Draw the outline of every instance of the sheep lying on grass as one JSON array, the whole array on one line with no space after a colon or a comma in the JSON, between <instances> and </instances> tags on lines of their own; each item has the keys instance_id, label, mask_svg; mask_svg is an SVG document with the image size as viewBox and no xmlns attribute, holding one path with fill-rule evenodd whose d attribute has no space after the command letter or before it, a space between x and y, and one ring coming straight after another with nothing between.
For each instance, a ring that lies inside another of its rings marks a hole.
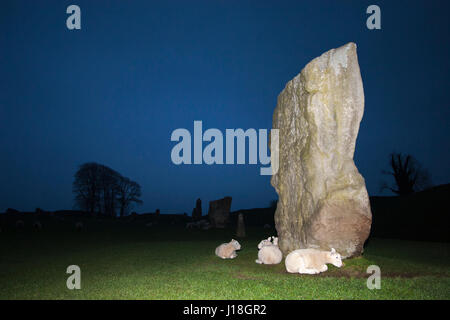
<instances>
[{"instance_id":1,"label":"sheep lying on grass","mask_svg":"<svg viewBox=\"0 0 450 320\"><path fill-rule=\"evenodd\" d=\"M33 228L37 231L43 230L42 229L42 223L41 225L40 221L35 221L33 224Z\"/></svg>"},{"instance_id":2,"label":"sheep lying on grass","mask_svg":"<svg viewBox=\"0 0 450 320\"><path fill-rule=\"evenodd\" d=\"M198 228L204 230L209 230L211 227L210 223L206 220L203 219L196 222L189 222L186 224L186 228L189 229Z\"/></svg>"},{"instance_id":3,"label":"sheep lying on grass","mask_svg":"<svg viewBox=\"0 0 450 320\"><path fill-rule=\"evenodd\" d=\"M15 226L16 224L16 228L19 229L23 229L24 227L24 222L21 220L17 220Z\"/></svg>"},{"instance_id":4,"label":"sheep lying on grass","mask_svg":"<svg viewBox=\"0 0 450 320\"><path fill-rule=\"evenodd\" d=\"M301 249L295 250L288 254L285 261L286 270L290 273L315 274L329 270L328 269L327 264L329 263L334 265L337 267L342 267L342 262L340 254L336 252L334 248L332 248L331 251L323 251L315 249Z\"/></svg>"},{"instance_id":5,"label":"sheep lying on grass","mask_svg":"<svg viewBox=\"0 0 450 320\"><path fill-rule=\"evenodd\" d=\"M76 221L75 226L76 231L81 232L83 230L84 226L82 222L77 222Z\"/></svg>"},{"instance_id":6,"label":"sheep lying on grass","mask_svg":"<svg viewBox=\"0 0 450 320\"><path fill-rule=\"evenodd\" d=\"M279 264L282 260L283 255L281 251L278 246L278 238L272 236L267 239L260 242L258 246L259 251L258 254L258 259L254 261L259 264Z\"/></svg>"},{"instance_id":7,"label":"sheep lying on grass","mask_svg":"<svg viewBox=\"0 0 450 320\"><path fill-rule=\"evenodd\" d=\"M232 239L229 243L224 243L217 247L215 251L215 254L219 257L223 259L232 259L236 257L237 257L236 250L240 250L241 249L241 245L236 240Z\"/></svg>"}]
</instances>

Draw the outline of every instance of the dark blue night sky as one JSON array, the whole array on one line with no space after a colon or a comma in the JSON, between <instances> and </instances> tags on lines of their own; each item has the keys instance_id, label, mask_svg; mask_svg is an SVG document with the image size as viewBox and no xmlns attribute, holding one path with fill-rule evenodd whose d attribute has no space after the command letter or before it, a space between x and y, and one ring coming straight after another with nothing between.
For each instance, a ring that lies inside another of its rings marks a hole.
<instances>
[{"instance_id":1,"label":"dark blue night sky","mask_svg":"<svg viewBox=\"0 0 450 320\"><path fill-rule=\"evenodd\" d=\"M199 196L206 211L208 201L228 195L233 197L232 210L267 206L276 196L269 177L259 175L260 165L173 165L169 154L175 143L170 141L172 130L186 128L193 132L193 120L202 120L204 129L251 128L270 128L277 97L287 83L311 60L326 51L352 41L357 44L366 102L356 147L355 162L365 179L370 195L380 195L381 171L387 167L389 153L394 151L413 154L430 172L434 184L450 183L449 112L450 91L449 30L450 1L214 1L20 1L0 2L0 212L10 207L20 210L33 210L38 207L48 210L73 208L72 181L79 164L92 161L107 165L141 184L144 204L136 211L147 212L160 208L163 213L190 212ZM70 32L66 27L66 8L71 4L80 5L82 30ZM381 7L382 30L366 29L366 8L373 3Z\"/></svg>"}]
</instances>

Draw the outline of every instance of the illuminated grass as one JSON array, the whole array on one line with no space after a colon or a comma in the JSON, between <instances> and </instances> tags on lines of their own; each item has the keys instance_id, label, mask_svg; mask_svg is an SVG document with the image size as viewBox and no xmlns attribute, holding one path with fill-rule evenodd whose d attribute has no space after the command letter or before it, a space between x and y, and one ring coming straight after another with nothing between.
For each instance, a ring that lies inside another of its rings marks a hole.
<instances>
[{"instance_id":1,"label":"illuminated grass","mask_svg":"<svg viewBox=\"0 0 450 320\"><path fill-rule=\"evenodd\" d=\"M289 274L285 272L284 263L275 266L259 265L254 262L257 257L256 245L260 240L274 232L261 229L248 229L249 236L241 241L242 249L235 260L221 260L214 255L214 249L218 244L230 240L233 235L232 230L204 231L165 226L146 228L144 223L122 223L111 221L102 223L86 220L86 232L76 233L67 226L48 225L44 231L37 233L27 230L21 233L10 230L0 234L0 299L7 299L450 299L450 268L449 245L440 243L425 243L394 240L371 239L367 246L363 257L345 260L345 266L340 269L331 266L328 272L317 276ZM71 290L66 289L66 267L73 264L80 265L82 290ZM366 286L366 267L373 263L381 267L381 290L369 290Z\"/></svg>"}]
</instances>

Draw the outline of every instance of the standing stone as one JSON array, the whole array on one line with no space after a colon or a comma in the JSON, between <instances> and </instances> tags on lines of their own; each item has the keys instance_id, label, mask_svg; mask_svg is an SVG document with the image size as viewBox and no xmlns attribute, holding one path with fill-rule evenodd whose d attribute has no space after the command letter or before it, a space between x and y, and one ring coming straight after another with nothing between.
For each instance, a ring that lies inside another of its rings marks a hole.
<instances>
[{"instance_id":1,"label":"standing stone","mask_svg":"<svg viewBox=\"0 0 450 320\"><path fill-rule=\"evenodd\" d=\"M196 221L201 219L202 217L202 207L201 200L200 198L196 200L196 206L193 210L192 215L193 220L195 220Z\"/></svg>"},{"instance_id":2,"label":"standing stone","mask_svg":"<svg viewBox=\"0 0 450 320\"><path fill-rule=\"evenodd\" d=\"M210 201L209 204L209 211L208 213L210 221L212 227L217 228L225 228L229 220L232 197L226 197L218 200Z\"/></svg>"},{"instance_id":3,"label":"standing stone","mask_svg":"<svg viewBox=\"0 0 450 320\"><path fill-rule=\"evenodd\" d=\"M242 213L239 213L237 223L237 229L236 236L242 238L246 236L245 229L244 218Z\"/></svg>"},{"instance_id":4,"label":"standing stone","mask_svg":"<svg viewBox=\"0 0 450 320\"><path fill-rule=\"evenodd\" d=\"M279 170L270 180L280 197L275 215L275 222L279 240L279 247L285 255L296 249L305 248L335 249L345 258L360 255L363 249L363 245L370 232L372 216L364 179L358 171L353 160L356 140L364 109L364 93L356 51L356 45L351 42L339 48L330 50L312 61L293 79L289 82L279 96L273 119L273 128L279 129Z\"/></svg>"}]
</instances>

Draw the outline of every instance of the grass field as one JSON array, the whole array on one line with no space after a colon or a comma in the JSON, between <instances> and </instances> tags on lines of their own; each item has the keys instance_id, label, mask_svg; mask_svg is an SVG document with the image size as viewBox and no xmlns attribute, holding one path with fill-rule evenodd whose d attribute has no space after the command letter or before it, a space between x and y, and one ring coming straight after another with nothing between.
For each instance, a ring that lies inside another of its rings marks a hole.
<instances>
[{"instance_id":1,"label":"grass field","mask_svg":"<svg viewBox=\"0 0 450 320\"><path fill-rule=\"evenodd\" d=\"M258 241L273 234L274 230L251 228L247 230L247 237L240 240L242 248L235 260L221 260L214 255L214 249L219 244L230 240L233 236L233 230L187 230L182 226L160 225L147 228L144 222L83 220L87 229L79 233L74 230L74 220L54 221L49 218L43 221L43 230L35 233L27 221L23 231L5 228L0 235L0 299L324 299L450 299L450 244L373 239L368 242L363 257L345 260L345 266L339 269L329 265L329 271L319 275L299 275L286 273L284 263L272 266L256 264ZM68 290L66 286L68 265L78 265L81 269L81 290ZM381 267L381 290L369 290L366 285L368 265L374 265Z\"/></svg>"}]
</instances>

